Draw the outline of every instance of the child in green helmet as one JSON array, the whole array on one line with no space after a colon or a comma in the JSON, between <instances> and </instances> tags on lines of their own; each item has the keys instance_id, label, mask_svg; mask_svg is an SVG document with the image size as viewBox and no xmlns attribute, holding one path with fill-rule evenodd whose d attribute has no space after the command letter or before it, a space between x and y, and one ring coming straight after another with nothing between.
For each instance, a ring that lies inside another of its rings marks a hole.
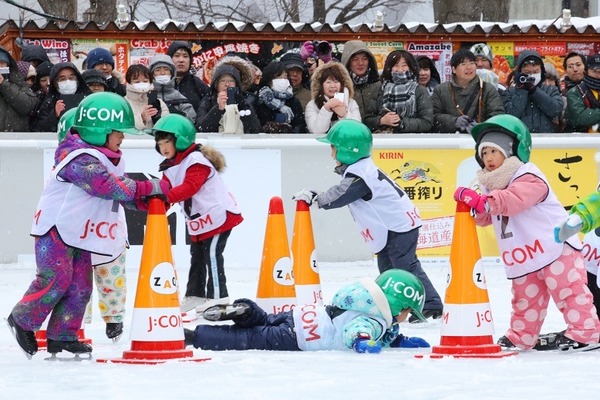
<instances>
[{"instance_id":1,"label":"child in green helmet","mask_svg":"<svg viewBox=\"0 0 600 400\"><path fill-rule=\"evenodd\" d=\"M160 185L147 181L134 181L126 176L120 148L125 133L140 134L134 127L133 113L130 106L121 96L111 93L95 93L82 100L77 108L74 125L55 151L55 164L34 214L31 233L35 238L35 248L37 271L35 278L21 300L14 306L7 321L18 343L29 359L38 349L35 333L49 315L46 333L48 352L55 354L64 350L77 354L89 354L92 350L91 345L78 341L78 333L92 289L92 254L116 258L125 249L127 229L121 217L119 204L134 208L150 196L163 194Z\"/></svg>"},{"instance_id":2,"label":"child in green helmet","mask_svg":"<svg viewBox=\"0 0 600 400\"><path fill-rule=\"evenodd\" d=\"M225 167L225 160L222 154L212 147L195 144L196 129L188 119L177 114L171 114L161 118L154 127L145 131L155 137L157 151L166 158L160 165L159 170L163 172L162 182L167 182L171 189L167 198L167 203L179 203L186 219L187 229L191 239L191 263L186 292L181 304L182 313L195 309L200 312L215 304L225 304L229 302L226 280L223 254L232 229L244 220L233 196L229 191L220 175Z\"/></svg>"},{"instance_id":3,"label":"child in green helmet","mask_svg":"<svg viewBox=\"0 0 600 400\"><path fill-rule=\"evenodd\" d=\"M377 254L377 262L380 273L392 268L406 270L417 276L425 288L426 296L424 314L427 318L437 319L441 317L443 306L440 296L424 271L416 254L416 250L421 222L417 208L402 189L376 166L371 158L372 136L368 127L358 121L342 120L335 124L329 131L326 137L318 138L319 141L330 144L332 149L332 157L336 162L335 172L342 176L342 182L321 193L305 189L295 194L293 200L304 201L309 205L316 203L319 208L326 209L340 208L347 205L360 230L361 234L373 253ZM410 322L421 322L417 319L411 318Z\"/></svg>"},{"instance_id":4,"label":"child in green helmet","mask_svg":"<svg viewBox=\"0 0 600 400\"><path fill-rule=\"evenodd\" d=\"M94 275L98 296L98 304L101 314L103 320L106 324L105 332L108 338L116 342L118 341L123 332L123 323L125 315L126 295L126 276L125 272L126 258L128 244L126 240L123 248L121 243L117 247L123 251L117 256L103 256L95 254L92 255L92 262ZM74 126L77 109L76 107L65 112L59 120L57 133L59 144L64 140L71 127ZM85 318L85 323L91 323L92 315L91 297L89 302L86 307ZM119 210L120 222L126 227L126 222L125 213L123 207L119 204Z\"/></svg>"},{"instance_id":5,"label":"child in green helmet","mask_svg":"<svg viewBox=\"0 0 600 400\"><path fill-rule=\"evenodd\" d=\"M337 291L329 305L306 304L297 306L290 311L273 314L268 314L250 299L238 299L233 304L213 306L204 312L204 318L213 321L233 320L234 325L214 325L200 324L193 331L185 329L186 344L205 350L252 350L307 351L352 349L359 353L379 353L383 347L421 348L430 346L423 338L407 337L398 333L398 324L412 314L417 318L424 318L421 313L424 303L424 289L417 277L405 271L393 269L383 273L375 280L364 278L343 287Z\"/></svg>"},{"instance_id":6,"label":"child in green helmet","mask_svg":"<svg viewBox=\"0 0 600 400\"><path fill-rule=\"evenodd\" d=\"M512 284L512 309L510 327L497 343L506 348L517 348L528 350L537 346L537 342L550 299L555 302L567 325L567 330L556 338L556 347L562 351L581 350L586 351L597 347L600 336L600 324L590 291L586 284L587 280L580 240L576 234L557 244L551 233L555 224L568 215L552 190L546 178L536 165L530 162L531 140L529 129L521 120L510 114L495 116L476 126L470 131L476 142L476 159L482 168L477 174L481 194L469 188L457 187L454 198L468 205L476 212L475 221L478 226L493 225L505 268L506 275Z\"/></svg>"}]
</instances>

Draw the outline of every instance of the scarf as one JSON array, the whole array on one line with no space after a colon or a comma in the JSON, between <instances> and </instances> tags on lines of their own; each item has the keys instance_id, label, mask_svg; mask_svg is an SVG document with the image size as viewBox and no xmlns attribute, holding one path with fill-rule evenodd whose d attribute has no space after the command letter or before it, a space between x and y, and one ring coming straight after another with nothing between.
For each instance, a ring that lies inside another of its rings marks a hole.
<instances>
[{"instance_id":1,"label":"scarf","mask_svg":"<svg viewBox=\"0 0 600 400\"><path fill-rule=\"evenodd\" d=\"M352 79L355 86L359 86L363 85L367 83L369 78L369 74L371 69L369 68L365 74L361 76L358 75L351 71L349 71L350 73L351 79Z\"/></svg>"},{"instance_id":2,"label":"scarf","mask_svg":"<svg viewBox=\"0 0 600 400\"><path fill-rule=\"evenodd\" d=\"M265 86L260 89L258 94L259 104L265 104L269 109L277 111L280 113L285 115L286 119L286 123L291 123L294 116L293 111L285 104L286 100L287 100L293 96L293 93L287 92L281 92L272 90L269 86Z\"/></svg>"},{"instance_id":3,"label":"scarf","mask_svg":"<svg viewBox=\"0 0 600 400\"><path fill-rule=\"evenodd\" d=\"M516 172L524 164L517 156L511 156L505 160L503 164L500 167L493 171L488 171L484 169L477 172L477 177L480 184L490 191L495 190L501 190L506 188Z\"/></svg>"},{"instance_id":4,"label":"scarf","mask_svg":"<svg viewBox=\"0 0 600 400\"><path fill-rule=\"evenodd\" d=\"M600 79L596 78L593 78L585 74L583 80L587 87L593 90L595 90L600 91Z\"/></svg>"},{"instance_id":5,"label":"scarf","mask_svg":"<svg viewBox=\"0 0 600 400\"><path fill-rule=\"evenodd\" d=\"M393 82L388 81L384 82L382 89L383 91L383 106L391 111L395 112L402 117L413 117L416 112L416 101L415 94L418 83L409 73L393 73Z\"/></svg>"}]
</instances>

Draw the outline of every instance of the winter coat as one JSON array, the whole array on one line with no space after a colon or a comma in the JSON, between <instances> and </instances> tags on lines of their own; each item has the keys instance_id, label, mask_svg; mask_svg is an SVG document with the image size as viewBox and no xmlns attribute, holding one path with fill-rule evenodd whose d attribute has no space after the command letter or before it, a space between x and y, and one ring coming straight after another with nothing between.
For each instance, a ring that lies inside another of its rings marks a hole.
<instances>
[{"instance_id":1,"label":"winter coat","mask_svg":"<svg viewBox=\"0 0 600 400\"><path fill-rule=\"evenodd\" d=\"M56 116L55 107L57 101L61 99L61 95L58 90L56 78L61 71L66 68L74 69L77 80L78 86L75 94L86 96L91 93L81 74L75 65L69 62L63 62L53 65L50 76L50 83L48 92L39 106L36 114L31 121L31 130L42 132L56 132L60 116Z\"/></svg>"},{"instance_id":2,"label":"winter coat","mask_svg":"<svg viewBox=\"0 0 600 400\"><path fill-rule=\"evenodd\" d=\"M196 126L200 132L219 132L222 119L226 110L220 110L217 101L218 92L217 91L217 83L221 75L226 74L233 76L236 81L236 86L242 89L242 84L240 71L234 66L227 64L223 64L215 68L211 83L211 93L203 99L198 110L198 115L196 121ZM240 89L236 95L235 102L240 113L239 118L243 126L244 133L259 133L262 127L255 110L247 101L243 91Z\"/></svg>"},{"instance_id":3,"label":"winter coat","mask_svg":"<svg viewBox=\"0 0 600 400\"><path fill-rule=\"evenodd\" d=\"M563 108L563 103L561 94L558 87L543 84L545 74L545 70L542 59L533 51L525 50L519 55L515 71L520 71L524 60L529 57L537 57L542 64L542 79L531 93L525 88L518 88L512 85L501 93L506 114L510 114L522 120L529 129L531 133L552 133L558 130L553 120L561 115Z\"/></svg>"},{"instance_id":4,"label":"winter coat","mask_svg":"<svg viewBox=\"0 0 600 400\"><path fill-rule=\"evenodd\" d=\"M189 70L182 78L176 77L175 82L175 89L177 90L188 99L196 111L197 111L203 98L210 93L209 86L197 76L193 75Z\"/></svg>"},{"instance_id":5,"label":"winter coat","mask_svg":"<svg viewBox=\"0 0 600 400\"><path fill-rule=\"evenodd\" d=\"M461 115L457 106L462 110L462 112L478 122L482 122L493 116L506 113L499 92L491 84L481 81L477 75L464 89L452 80L442 83L435 88L432 95L434 118L434 131L444 133L453 133L457 131L455 124L456 119ZM463 109L474 93L475 95L471 104L468 110ZM481 101L481 111L479 106Z\"/></svg>"},{"instance_id":6,"label":"winter coat","mask_svg":"<svg viewBox=\"0 0 600 400\"><path fill-rule=\"evenodd\" d=\"M171 80L165 84L161 84L155 81L153 84L159 99L163 101L167 106L171 114L172 113L177 113L186 117L193 122L196 120L197 114L191 102L183 95L175 89L175 78L171 78Z\"/></svg>"},{"instance_id":7,"label":"winter coat","mask_svg":"<svg viewBox=\"0 0 600 400\"><path fill-rule=\"evenodd\" d=\"M124 77L121 72L117 70L113 70L109 79L105 78L107 86L107 91L118 94L122 96L126 96L126 86L123 82L124 82Z\"/></svg>"},{"instance_id":8,"label":"winter coat","mask_svg":"<svg viewBox=\"0 0 600 400\"><path fill-rule=\"evenodd\" d=\"M334 117L334 111L328 111L323 107L319 108L314 100L319 97L323 97L325 101L330 100L323 95L323 90L322 85L319 81L324 71L330 68L337 68L344 79L343 85L345 96L345 102L348 109L344 119L353 119L362 122L359 106L354 99L354 90L353 83L348 72L342 64L337 62L331 62L320 66L314 71L311 82L311 93L312 99L307 105L305 109L305 119L309 133L320 134L324 134L336 123L338 119Z\"/></svg>"},{"instance_id":9,"label":"winter coat","mask_svg":"<svg viewBox=\"0 0 600 400\"><path fill-rule=\"evenodd\" d=\"M583 82L570 89L567 93L567 104L565 112L565 132L583 132L598 131L597 125L600 124L600 102L596 97L591 89L589 89L585 83Z\"/></svg>"},{"instance_id":10,"label":"winter coat","mask_svg":"<svg viewBox=\"0 0 600 400\"><path fill-rule=\"evenodd\" d=\"M364 42L357 40L353 40L345 43L343 53L341 58L341 62L350 72L350 60L356 53L365 53L369 61L369 69L367 82L359 85L354 84L354 99L358 104L361 116L363 116L363 121L372 131L379 122L372 117L377 115L378 109L374 108L376 105L372 100L376 97L380 90L381 86L381 82L379 78L377 63L371 51ZM367 115L371 115L371 119L366 118Z\"/></svg>"},{"instance_id":11,"label":"winter coat","mask_svg":"<svg viewBox=\"0 0 600 400\"><path fill-rule=\"evenodd\" d=\"M293 93L295 98L297 98L300 102L303 110L305 109L307 104L310 102L311 98L311 94L310 90L305 87L301 85L301 86L294 88L293 89Z\"/></svg>"},{"instance_id":12,"label":"winter coat","mask_svg":"<svg viewBox=\"0 0 600 400\"><path fill-rule=\"evenodd\" d=\"M294 115L290 124L285 124L288 128L281 126L282 124L275 122L277 114L281 113L277 110L271 109L265 104L259 102L256 106L256 112L262 128L261 131L267 133L307 133L307 129L305 121L304 111L300 102L295 96L293 96L285 101L285 105L291 109ZM265 125L269 128L275 129L275 131L270 131L269 129L265 129Z\"/></svg>"},{"instance_id":13,"label":"winter coat","mask_svg":"<svg viewBox=\"0 0 600 400\"><path fill-rule=\"evenodd\" d=\"M8 78L4 80L0 86L0 131L19 132L29 132L29 117L30 113L35 107L37 103L37 99L35 95L26 83L20 76L18 72L17 62L12 57L3 47L0 47L0 51L8 55L10 72Z\"/></svg>"},{"instance_id":14,"label":"winter coat","mask_svg":"<svg viewBox=\"0 0 600 400\"><path fill-rule=\"evenodd\" d=\"M127 92L125 98L128 101L132 108L135 120L135 127L138 129L152 128L154 124L153 118L146 121L142 121L142 113L148 104L148 92L143 93L134 91L129 84L126 87ZM169 114L170 113L167 105L161 99L157 99L160 105L157 116L161 117ZM152 106L156 108L156 104Z\"/></svg>"},{"instance_id":15,"label":"winter coat","mask_svg":"<svg viewBox=\"0 0 600 400\"><path fill-rule=\"evenodd\" d=\"M373 109L377 110L376 115L368 115L363 119L371 121L372 129L375 133L379 130L385 131L388 130L394 133L430 133L433 126L433 105L431 97L425 87L418 85L415 92L416 102L416 114L411 117L401 117L401 123L397 127L393 127L379 124L380 118L388 112L383 110L383 90L380 90L376 98L371 100Z\"/></svg>"}]
</instances>

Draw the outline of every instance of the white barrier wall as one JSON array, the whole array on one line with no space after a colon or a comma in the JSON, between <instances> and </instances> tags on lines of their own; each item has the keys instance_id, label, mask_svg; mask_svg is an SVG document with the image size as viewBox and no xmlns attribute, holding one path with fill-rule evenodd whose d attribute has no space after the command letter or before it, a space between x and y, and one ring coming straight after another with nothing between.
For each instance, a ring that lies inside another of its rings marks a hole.
<instances>
[{"instance_id":1,"label":"white barrier wall","mask_svg":"<svg viewBox=\"0 0 600 400\"><path fill-rule=\"evenodd\" d=\"M273 196L281 196L284 202L289 240L291 244L295 205L291 198L293 193L303 188L323 190L339 182L340 177L333 172L334 165L328 146L316 141L314 135L248 135L242 136L198 134L198 142L215 146L224 153L228 166L223 176L241 207L245 221L233 230L225 254L229 265L259 267L261 259L269 200ZM54 150L56 146L56 135L48 133L2 133L0 137L0 187L3 191L0 212L0 263L14 263L20 255L33 254L33 240L29 235L32 217L53 161ZM322 261L345 261L368 260L373 257L361 238L347 209L325 211L313 208L312 216L318 259ZM469 135L375 135L374 148L420 149L473 149L473 140ZM128 172L132 177L161 175L156 171L161 158L154 148L154 141L146 136L128 136L122 146ZM534 148L600 148L600 136L585 134L567 135L542 135L533 137ZM178 205L168 211L174 241L173 252L176 264L189 264L188 247L185 243L185 229ZM132 242L131 257L139 257L144 215L127 214Z\"/></svg>"}]
</instances>

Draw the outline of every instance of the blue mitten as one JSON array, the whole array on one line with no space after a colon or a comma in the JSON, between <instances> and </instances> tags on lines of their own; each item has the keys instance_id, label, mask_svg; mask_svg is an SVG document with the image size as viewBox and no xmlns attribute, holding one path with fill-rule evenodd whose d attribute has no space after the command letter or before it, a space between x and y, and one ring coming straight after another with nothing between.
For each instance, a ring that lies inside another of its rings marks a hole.
<instances>
[{"instance_id":1,"label":"blue mitten","mask_svg":"<svg viewBox=\"0 0 600 400\"><path fill-rule=\"evenodd\" d=\"M421 338L417 337L407 337L401 334L390 344L390 347L407 348L424 348L431 347L429 343L425 340Z\"/></svg>"},{"instance_id":2,"label":"blue mitten","mask_svg":"<svg viewBox=\"0 0 600 400\"><path fill-rule=\"evenodd\" d=\"M380 353L382 349L381 345L377 341L373 340L367 335L358 335L354 341L352 347L357 353Z\"/></svg>"},{"instance_id":3,"label":"blue mitten","mask_svg":"<svg viewBox=\"0 0 600 400\"><path fill-rule=\"evenodd\" d=\"M392 347L391 345L398 336L399 334L399 325L398 323L394 323L390 328L386 330L380 341L383 345L388 347Z\"/></svg>"}]
</instances>

